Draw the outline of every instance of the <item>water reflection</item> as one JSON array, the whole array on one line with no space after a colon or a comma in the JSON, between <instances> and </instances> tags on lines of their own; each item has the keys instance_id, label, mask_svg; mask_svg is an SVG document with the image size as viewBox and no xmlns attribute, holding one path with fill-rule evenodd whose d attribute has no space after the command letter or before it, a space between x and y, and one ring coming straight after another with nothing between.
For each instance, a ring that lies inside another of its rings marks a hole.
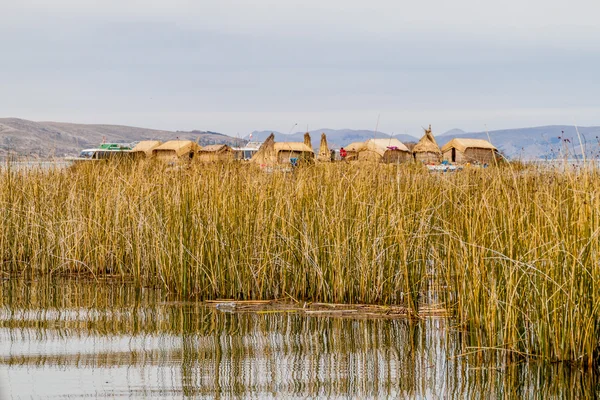
<instances>
[{"instance_id":1,"label":"water reflection","mask_svg":"<svg viewBox=\"0 0 600 400\"><path fill-rule=\"evenodd\" d=\"M274 397L393 398L519 397L523 398L556 397L596 397L600 392L595 374L559 366L478 364L476 359L458 357L461 351L459 335L454 333L449 320L427 319L417 323L404 320L354 319L302 315L294 313L224 313L198 304L173 301L159 291L147 289L137 290L125 284L101 284L71 281L51 282L6 281L0 287L0 384L2 397L129 397L270 398Z\"/></svg>"}]
</instances>

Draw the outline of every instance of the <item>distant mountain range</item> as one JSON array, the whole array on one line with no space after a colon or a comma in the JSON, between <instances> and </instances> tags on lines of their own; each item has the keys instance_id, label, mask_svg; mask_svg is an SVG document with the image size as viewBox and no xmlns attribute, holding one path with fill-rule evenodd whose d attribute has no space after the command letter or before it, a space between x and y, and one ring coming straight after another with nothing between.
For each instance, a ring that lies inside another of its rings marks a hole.
<instances>
[{"instance_id":1,"label":"distant mountain range","mask_svg":"<svg viewBox=\"0 0 600 400\"><path fill-rule=\"evenodd\" d=\"M249 140L263 142L272 131L255 131L241 139L210 131L168 131L116 125L97 125L54 122L36 122L15 118L0 118L0 159L9 153L27 157L60 157L77 154L83 148L95 147L104 140L108 142L130 143L135 141L154 139L164 141L178 138L196 141L201 145L224 143L233 146L241 146ZM578 127L579 137L575 126L559 125L491 131L489 132L466 132L457 128L440 134L433 133L440 147L455 137L488 139L509 158L518 159L548 159L577 156L581 155L580 137L586 156L600 158L600 126ZM334 129L321 129L310 131L313 148L318 151L321 133L325 133L330 147L337 148L356 142L361 142L371 138L390 138L389 134L368 130ZM287 134L274 132L276 141L303 141L304 131ZM410 135L393 135L403 143L418 142L421 132L418 137Z\"/></svg>"},{"instance_id":2,"label":"distant mountain range","mask_svg":"<svg viewBox=\"0 0 600 400\"><path fill-rule=\"evenodd\" d=\"M224 143L235 146L245 143L245 141L214 132L206 131L192 131L188 132L178 131L169 131L114 125L101 125L79 124L56 122L36 122L15 118L0 118L0 158L5 158L7 153L16 154L20 156L45 158L77 155L81 149L95 147L104 141L108 142L127 143L143 140L158 140L165 141L179 138L196 141L201 145Z\"/></svg>"},{"instance_id":3,"label":"distant mountain range","mask_svg":"<svg viewBox=\"0 0 600 400\"><path fill-rule=\"evenodd\" d=\"M464 130L455 128L445 132L437 136L453 136L467 134Z\"/></svg>"}]
</instances>

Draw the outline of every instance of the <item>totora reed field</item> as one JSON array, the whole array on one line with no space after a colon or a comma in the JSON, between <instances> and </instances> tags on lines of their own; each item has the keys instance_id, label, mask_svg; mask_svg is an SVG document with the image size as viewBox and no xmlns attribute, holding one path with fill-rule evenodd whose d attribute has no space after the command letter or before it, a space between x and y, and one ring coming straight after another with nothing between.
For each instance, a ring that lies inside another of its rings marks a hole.
<instances>
[{"instance_id":1,"label":"totora reed field","mask_svg":"<svg viewBox=\"0 0 600 400\"><path fill-rule=\"evenodd\" d=\"M7 164L0 171L0 269L3 280L33 280L45 278L77 279L89 282L125 282L139 288L161 289L180 301L237 300L276 300L304 307L313 303L359 304L401 308L405 317L417 324L434 310L448 318L450 329L461 334L462 356L507 362L521 361L562 362L588 368L600 364L600 172L594 168L562 171L510 165L486 168L468 168L456 173L430 173L416 166L353 165L344 163L300 167L292 171L266 173L256 167L240 163L205 165L176 169L148 162L131 165L87 165L63 169L16 169Z\"/></svg>"}]
</instances>

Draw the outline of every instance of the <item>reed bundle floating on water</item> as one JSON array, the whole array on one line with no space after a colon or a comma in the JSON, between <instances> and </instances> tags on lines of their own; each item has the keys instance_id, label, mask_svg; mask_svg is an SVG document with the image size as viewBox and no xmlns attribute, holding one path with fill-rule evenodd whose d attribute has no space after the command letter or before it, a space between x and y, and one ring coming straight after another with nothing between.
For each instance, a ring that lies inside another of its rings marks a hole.
<instances>
[{"instance_id":1,"label":"reed bundle floating on water","mask_svg":"<svg viewBox=\"0 0 600 400\"><path fill-rule=\"evenodd\" d=\"M39 170L17 171L6 168L0 172L0 253L3 274L33 277L44 275L72 275L132 281L138 285L161 287L183 298L254 300L287 298L298 301L400 305L416 316L421 306L441 302L450 310L467 333L465 342L475 350L490 349L512 357L531 357L590 365L597 364L600 332L600 176L596 170L558 172L534 169L515 172L511 167L466 170L459 174L435 175L415 166L317 164L288 173L264 174L252 165L226 164L175 170L149 162L128 166L92 165L70 170Z\"/></svg>"}]
</instances>

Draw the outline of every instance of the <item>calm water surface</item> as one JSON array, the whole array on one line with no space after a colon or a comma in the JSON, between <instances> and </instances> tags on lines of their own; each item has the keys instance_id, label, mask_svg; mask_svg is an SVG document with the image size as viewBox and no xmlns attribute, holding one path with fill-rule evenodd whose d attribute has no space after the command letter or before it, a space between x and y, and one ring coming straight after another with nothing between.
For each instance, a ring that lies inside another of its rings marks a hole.
<instances>
[{"instance_id":1,"label":"calm water surface","mask_svg":"<svg viewBox=\"0 0 600 400\"><path fill-rule=\"evenodd\" d=\"M174 301L160 291L147 289L139 290L125 284L94 283L77 281L32 282L5 280L0 286L0 398L256 398L592 398L600 396L597 374L557 365L518 364L510 365L461 356L464 338L453 329L451 320L430 318L416 323L403 320L361 319L304 315L290 312L250 313L226 313L195 303Z\"/></svg>"}]
</instances>

